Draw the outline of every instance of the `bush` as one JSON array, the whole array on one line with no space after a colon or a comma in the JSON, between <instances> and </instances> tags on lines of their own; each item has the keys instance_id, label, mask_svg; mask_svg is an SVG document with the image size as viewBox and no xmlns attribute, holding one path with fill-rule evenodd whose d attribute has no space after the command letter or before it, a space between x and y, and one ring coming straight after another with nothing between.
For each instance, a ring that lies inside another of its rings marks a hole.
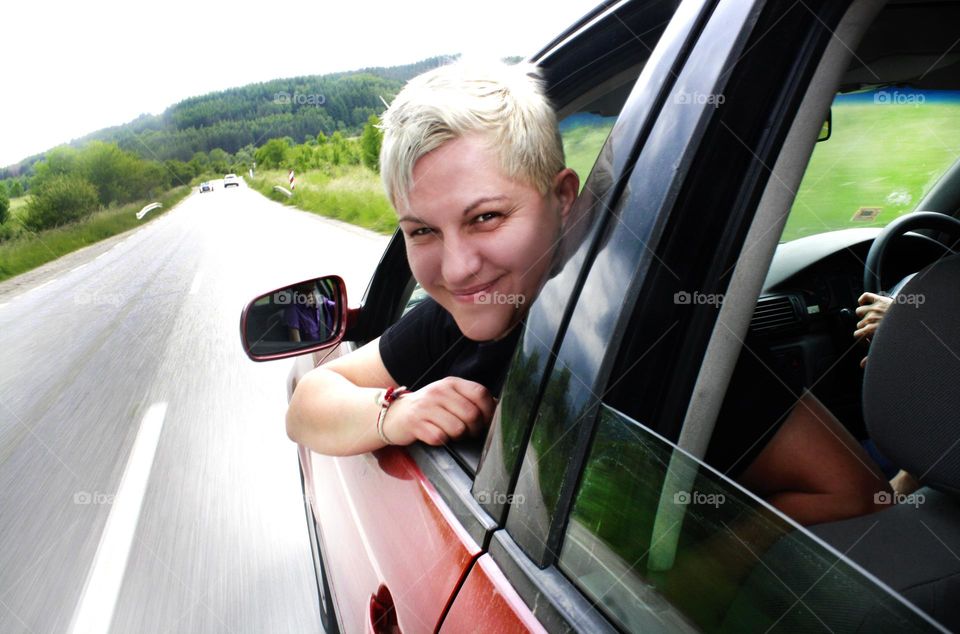
<instances>
[{"instance_id":1,"label":"bush","mask_svg":"<svg viewBox=\"0 0 960 634\"><path fill-rule=\"evenodd\" d=\"M98 191L90 182L79 176L73 175L57 175L49 178L39 187L34 190L33 195L28 203L24 223L30 230L37 231L57 226L81 219L93 213L98 207L99 202Z\"/></svg>"},{"instance_id":2,"label":"bush","mask_svg":"<svg viewBox=\"0 0 960 634\"><path fill-rule=\"evenodd\" d=\"M7 220L9 216L9 209L10 203L7 194L6 187L0 187L0 225L4 224Z\"/></svg>"}]
</instances>

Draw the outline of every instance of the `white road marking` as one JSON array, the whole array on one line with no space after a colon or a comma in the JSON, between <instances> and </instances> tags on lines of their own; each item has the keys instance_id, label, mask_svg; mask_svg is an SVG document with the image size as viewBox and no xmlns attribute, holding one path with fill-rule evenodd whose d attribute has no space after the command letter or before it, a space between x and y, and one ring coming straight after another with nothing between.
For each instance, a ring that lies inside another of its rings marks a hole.
<instances>
[{"instance_id":1,"label":"white road marking","mask_svg":"<svg viewBox=\"0 0 960 634\"><path fill-rule=\"evenodd\" d=\"M54 280L50 280L35 287L31 290L38 290L51 284L56 281L56 278L52 279Z\"/></svg>"},{"instance_id":2,"label":"white road marking","mask_svg":"<svg viewBox=\"0 0 960 634\"><path fill-rule=\"evenodd\" d=\"M196 295L199 289L202 276L202 272L198 271L195 276L192 283L189 294L192 295Z\"/></svg>"},{"instance_id":3,"label":"white road marking","mask_svg":"<svg viewBox=\"0 0 960 634\"><path fill-rule=\"evenodd\" d=\"M144 417L136 437L89 573L69 630L71 634L108 634L139 519L144 495L149 479L167 408L166 401L152 404Z\"/></svg>"},{"instance_id":4,"label":"white road marking","mask_svg":"<svg viewBox=\"0 0 960 634\"><path fill-rule=\"evenodd\" d=\"M85 267L89 262L86 262L75 267L69 271L69 273L73 273Z\"/></svg>"},{"instance_id":5,"label":"white road marking","mask_svg":"<svg viewBox=\"0 0 960 634\"><path fill-rule=\"evenodd\" d=\"M99 259L104 257L110 253L110 250L106 251L97 256L95 259Z\"/></svg>"}]
</instances>

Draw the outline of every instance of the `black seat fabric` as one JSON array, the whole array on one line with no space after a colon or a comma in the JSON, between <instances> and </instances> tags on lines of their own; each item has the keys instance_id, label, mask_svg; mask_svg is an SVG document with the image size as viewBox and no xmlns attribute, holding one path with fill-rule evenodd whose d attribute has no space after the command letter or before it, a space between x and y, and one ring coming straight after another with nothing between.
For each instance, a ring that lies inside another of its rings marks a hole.
<instances>
[{"instance_id":1,"label":"black seat fabric","mask_svg":"<svg viewBox=\"0 0 960 634\"><path fill-rule=\"evenodd\" d=\"M917 274L903 289L882 323L871 347L865 373L863 394L864 414L870 436L885 455L895 464L919 478L923 484L960 493L960 256L952 256L936 263Z\"/></svg>"},{"instance_id":2,"label":"black seat fabric","mask_svg":"<svg viewBox=\"0 0 960 634\"><path fill-rule=\"evenodd\" d=\"M960 256L951 256L922 270L904 287L883 321L870 348L864 380L864 414L868 432L882 453L898 466L912 473L925 487L880 513L814 527L813 532L826 540L943 625L960 632L960 420Z\"/></svg>"}]
</instances>

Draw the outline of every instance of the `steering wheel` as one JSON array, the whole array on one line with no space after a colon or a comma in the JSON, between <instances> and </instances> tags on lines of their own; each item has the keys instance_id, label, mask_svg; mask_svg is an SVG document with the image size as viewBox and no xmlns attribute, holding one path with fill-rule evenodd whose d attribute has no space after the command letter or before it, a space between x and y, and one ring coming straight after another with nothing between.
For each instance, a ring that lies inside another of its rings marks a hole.
<instances>
[{"instance_id":1,"label":"steering wheel","mask_svg":"<svg viewBox=\"0 0 960 634\"><path fill-rule=\"evenodd\" d=\"M868 253L865 264L864 283L864 291L882 295L883 291L881 284L882 274L882 267L885 255L890 245L907 232L922 228L933 229L948 233L954 236L960 236L960 220L944 214L935 212L914 212L897 218L885 227L875 239Z\"/></svg>"}]
</instances>

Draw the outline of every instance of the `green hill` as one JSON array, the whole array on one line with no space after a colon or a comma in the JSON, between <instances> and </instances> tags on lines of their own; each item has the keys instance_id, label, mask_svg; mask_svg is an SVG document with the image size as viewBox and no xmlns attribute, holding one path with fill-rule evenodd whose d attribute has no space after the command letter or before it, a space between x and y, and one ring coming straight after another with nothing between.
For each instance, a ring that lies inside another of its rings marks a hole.
<instances>
[{"instance_id":1,"label":"green hill","mask_svg":"<svg viewBox=\"0 0 960 634\"><path fill-rule=\"evenodd\" d=\"M247 146L260 146L270 138L289 137L298 143L321 132L328 136L338 130L346 136L358 134L371 114L379 114L407 80L448 60L444 57L434 57L412 64L390 67L365 68L355 71L272 80L189 98L170 107L159 115L143 115L126 124L100 130L69 143L76 148L94 140L117 143L119 147L150 159L187 161L196 153L218 148L232 154ZM45 154L38 154L0 171L0 180L31 172L33 164L42 159Z\"/></svg>"}]
</instances>

